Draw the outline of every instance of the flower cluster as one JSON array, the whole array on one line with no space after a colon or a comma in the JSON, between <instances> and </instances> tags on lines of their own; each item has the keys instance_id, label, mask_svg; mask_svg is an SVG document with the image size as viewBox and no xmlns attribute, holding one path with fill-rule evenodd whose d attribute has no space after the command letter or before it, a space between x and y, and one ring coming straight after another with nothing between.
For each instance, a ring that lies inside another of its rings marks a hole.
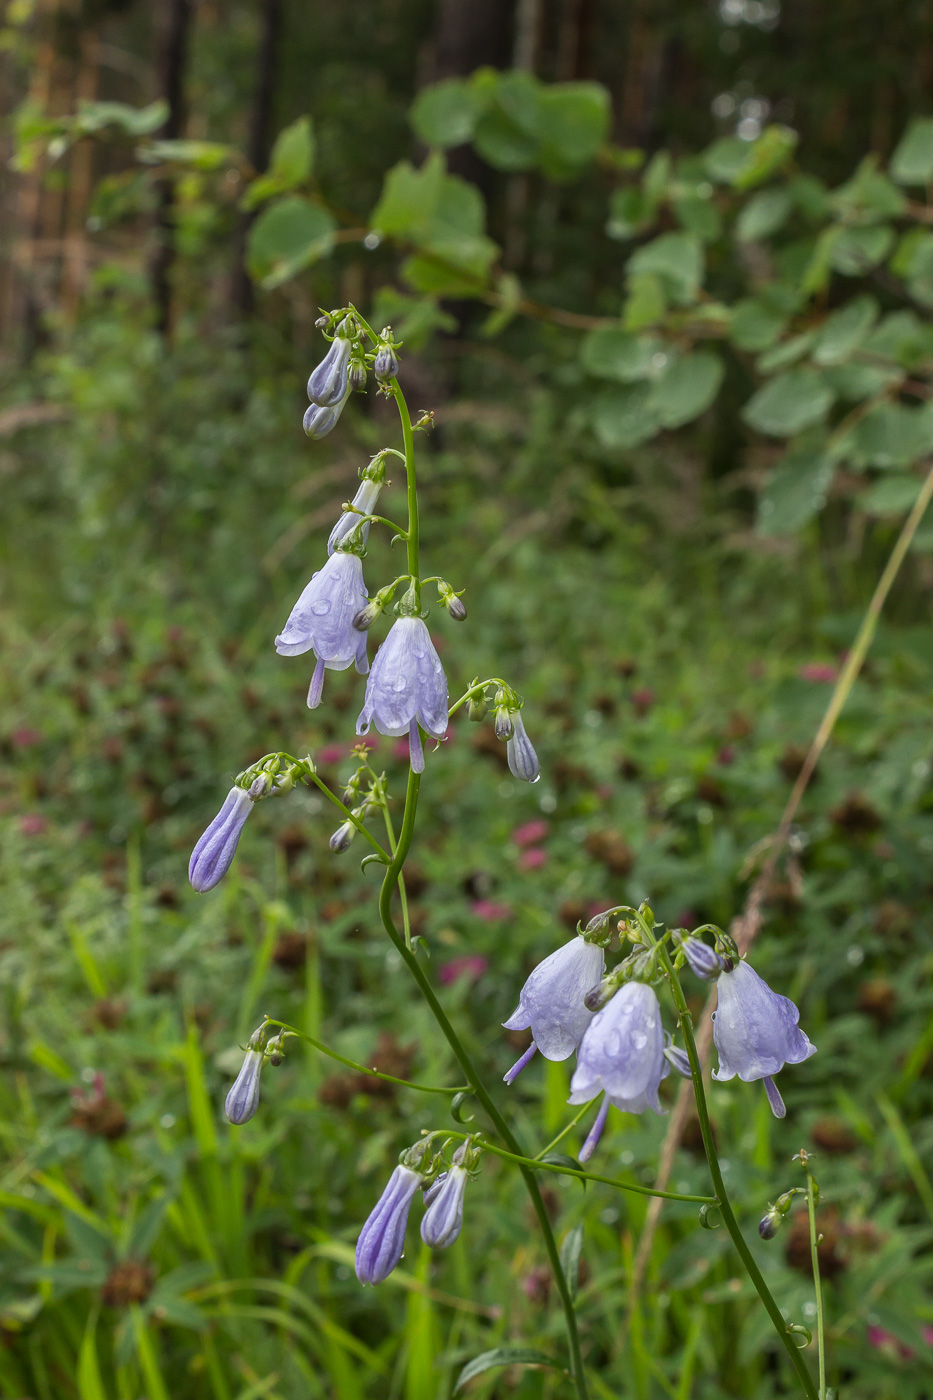
<instances>
[{"instance_id":1,"label":"flower cluster","mask_svg":"<svg viewBox=\"0 0 933 1400\"><path fill-rule=\"evenodd\" d=\"M420 1188L426 1209L421 1226L421 1238L432 1248L448 1248L456 1241L462 1229L465 1187L475 1173L481 1150L473 1138L468 1138L454 1151L449 1170L438 1170L438 1158L430 1158L430 1135L403 1153L376 1205L362 1227L355 1250L355 1270L361 1283L376 1284L385 1280L401 1260L410 1208Z\"/></svg>"},{"instance_id":2,"label":"flower cluster","mask_svg":"<svg viewBox=\"0 0 933 1400\"><path fill-rule=\"evenodd\" d=\"M628 1113L663 1112L657 1091L672 1067L687 1078L692 1074L689 1057L663 1028L659 1001L654 986L665 974L661 951L666 941L646 904L619 923L619 931L636 943L636 951L604 978L605 946L610 941L609 920L622 909L608 910L535 968L521 990L518 1008L503 1025L508 1030L532 1029L532 1045L503 1077L510 1085L538 1050L551 1060L564 1060L576 1051L577 1063L571 1082L570 1104L586 1104L601 1094L605 1096L597 1119L580 1155L584 1162L595 1150L610 1104ZM773 1077L786 1064L798 1063L815 1053L815 1048L798 1027L799 1013L790 1000L773 992L748 964L740 961L729 936L718 933L718 948L679 933L674 936L678 960L705 981L718 980L718 1009L714 1016L714 1041L720 1060L714 1079L762 1080L775 1115L783 1118L785 1109Z\"/></svg>"},{"instance_id":3,"label":"flower cluster","mask_svg":"<svg viewBox=\"0 0 933 1400\"><path fill-rule=\"evenodd\" d=\"M428 627L418 560L417 500L410 488L408 527L398 526L376 514L390 459L401 460L412 488L414 465L408 433L406 454L384 447L361 469L359 486L330 531L325 558L301 592L275 642L276 651L287 658L312 653L314 661L306 702L312 710L322 703L326 671L355 670L368 678L355 732L364 737L372 727L387 737L408 737L411 769L420 774L425 768L424 735L439 743L446 737L451 712L447 677ZM323 314L317 323L331 345L308 379L309 408L304 417L305 432L317 439L333 429L352 391L364 389L371 368L380 393L396 399L406 432L411 424L396 378L399 368L397 349L390 327L376 334L352 307ZM229 868L247 817L257 799L286 789L283 775L253 774L240 775L218 814L200 838L191 857L189 873L192 886L201 893L214 888ZM477 718L477 700L495 690L496 732L507 744L509 766L517 778L536 782L541 769L521 717L522 700L504 681L473 682L458 706L469 700L471 718ZM368 596L363 564L372 523L389 524L408 548L408 572ZM344 810L344 820L330 838L330 850L341 853L379 805L365 802ZM445 579L436 577L437 601L454 621L464 621L467 611L458 592ZM367 630L392 605L395 618L370 667ZM290 779L314 780L309 760L303 760ZM431 426L431 414L425 414L413 425L414 431Z\"/></svg>"}]
</instances>

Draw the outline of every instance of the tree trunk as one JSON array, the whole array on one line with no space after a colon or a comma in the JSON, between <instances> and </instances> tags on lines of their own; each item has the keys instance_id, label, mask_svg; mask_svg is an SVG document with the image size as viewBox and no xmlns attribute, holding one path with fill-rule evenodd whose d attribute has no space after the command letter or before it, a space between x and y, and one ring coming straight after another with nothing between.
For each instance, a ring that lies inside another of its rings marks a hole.
<instances>
[{"instance_id":1,"label":"tree trunk","mask_svg":"<svg viewBox=\"0 0 933 1400\"><path fill-rule=\"evenodd\" d=\"M258 71L252 114L248 151L249 162L257 173L266 167L271 146L271 132L276 73L276 61L282 28L282 0L262 0L262 31ZM232 291L232 302L240 316L245 318L252 312L254 301L253 286L246 267L246 243L253 216L244 212L238 221L234 251L235 258Z\"/></svg>"},{"instance_id":2,"label":"tree trunk","mask_svg":"<svg viewBox=\"0 0 933 1400\"><path fill-rule=\"evenodd\" d=\"M192 0L168 0L166 25L161 55L160 91L168 107L168 116L160 134L164 139L177 139L183 132L185 119L184 100L184 80L193 7ZM167 338L171 332L172 316L171 273L175 255L174 236L174 183L169 176L159 182L155 229L156 244L150 266L156 328Z\"/></svg>"}]
</instances>

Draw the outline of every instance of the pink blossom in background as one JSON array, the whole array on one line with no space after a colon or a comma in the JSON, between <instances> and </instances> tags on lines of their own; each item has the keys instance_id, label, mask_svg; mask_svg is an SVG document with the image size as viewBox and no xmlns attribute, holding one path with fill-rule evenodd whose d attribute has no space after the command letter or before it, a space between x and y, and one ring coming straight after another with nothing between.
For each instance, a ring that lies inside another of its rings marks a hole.
<instances>
[{"instance_id":1,"label":"pink blossom in background","mask_svg":"<svg viewBox=\"0 0 933 1400\"><path fill-rule=\"evenodd\" d=\"M466 954L451 960L441 965L438 971L438 979L442 985L450 985L465 977L475 980L484 974L488 966L488 961L484 956L477 954Z\"/></svg>"},{"instance_id":2,"label":"pink blossom in background","mask_svg":"<svg viewBox=\"0 0 933 1400\"><path fill-rule=\"evenodd\" d=\"M321 749L318 754L318 762L323 765L328 765L340 762L343 759L348 756L347 750L344 745L336 744L330 744Z\"/></svg>"},{"instance_id":3,"label":"pink blossom in background","mask_svg":"<svg viewBox=\"0 0 933 1400\"><path fill-rule=\"evenodd\" d=\"M549 822L539 819L530 821L520 826L513 831L510 838L515 845L522 847L534 845L544 840L549 832Z\"/></svg>"},{"instance_id":4,"label":"pink blossom in background","mask_svg":"<svg viewBox=\"0 0 933 1400\"><path fill-rule=\"evenodd\" d=\"M33 836L42 834L48 830L48 823L46 818L38 814L27 814L22 817L19 824L21 833L27 836Z\"/></svg>"},{"instance_id":5,"label":"pink blossom in background","mask_svg":"<svg viewBox=\"0 0 933 1400\"><path fill-rule=\"evenodd\" d=\"M698 922L698 916L695 910L689 908L685 908L678 913L671 926L674 928L685 928L689 929L695 927Z\"/></svg>"},{"instance_id":6,"label":"pink blossom in background","mask_svg":"<svg viewBox=\"0 0 933 1400\"><path fill-rule=\"evenodd\" d=\"M408 760L410 755L409 739L406 737L394 742L392 750L393 756L401 760Z\"/></svg>"},{"instance_id":7,"label":"pink blossom in background","mask_svg":"<svg viewBox=\"0 0 933 1400\"><path fill-rule=\"evenodd\" d=\"M607 907L607 903L600 901L592 901L588 908L588 915L590 919L594 918L598 915L603 913Z\"/></svg>"},{"instance_id":8,"label":"pink blossom in background","mask_svg":"<svg viewBox=\"0 0 933 1400\"><path fill-rule=\"evenodd\" d=\"M596 790L598 798L604 801L608 802L612 797L614 793L614 787L610 784L599 784Z\"/></svg>"},{"instance_id":9,"label":"pink blossom in background","mask_svg":"<svg viewBox=\"0 0 933 1400\"><path fill-rule=\"evenodd\" d=\"M725 745L719 751L716 758L717 764L724 766L730 766L735 760L735 749L730 745Z\"/></svg>"},{"instance_id":10,"label":"pink blossom in background","mask_svg":"<svg viewBox=\"0 0 933 1400\"><path fill-rule=\"evenodd\" d=\"M518 859L517 863L520 869L527 870L537 869L541 867L547 862L548 856L547 852L541 848L532 848L522 852Z\"/></svg>"},{"instance_id":11,"label":"pink blossom in background","mask_svg":"<svg viewBox=\"0 0 933 1400\"><path fill-rule=\"evenodd\" d=\"M43 740L40 732L30 726L23 726L14 730L11 735L11 743L14 749L27 749L38 744Z\"/></svg>"},{"instance_id":12,"label":"pink blossom in background","mask_svg":"<svg viewBox=\"0 0 933 1400\"><path fill-rule=\"evenodd\" d=\"M654 691L648 687L643 687L632 692L630 698L633 705L638 715L645 715L655 703L656 697Z\"/></svg>"},{"instance_id":13,"label":"pink blossom in background","mask_svg":"<svg viewBox=\"0 0 933 1400\"><path fill-rule=\"evenodd\" d=\"M900 1359L907 1360L915 1356L913 1350L884 1328L877 1325L869 1325L867 1332L867 1338L870 1346L876 1349L893 1353ZM933 1337L933 1330L926 1328L923 1335L928 1339L927 1334Z\"/></svg>"},{"instance_id":14,"label":"pink blossom in background","mask_svg":"<svg viewBox=\"0 0 933 1400\"><path fill-rule=\"evenodd\" d=\"M798 673L799 678L807 681L819 683L831 683L837 680L839 672L837 667L830 663L806 663L799 668Z\"/></svg>"},{"instance_id":15,"label":"pink blossom in background","mask_svg":"<svg viewBox=\"0 0 933 1400\"><path fill-rule=\"evenodd\" d=\"M472 903L471 910L474 915L486 922L496 922L503 921L511 917L512 909L508 904L480 898Z\"/></svg>"}]
</instances>

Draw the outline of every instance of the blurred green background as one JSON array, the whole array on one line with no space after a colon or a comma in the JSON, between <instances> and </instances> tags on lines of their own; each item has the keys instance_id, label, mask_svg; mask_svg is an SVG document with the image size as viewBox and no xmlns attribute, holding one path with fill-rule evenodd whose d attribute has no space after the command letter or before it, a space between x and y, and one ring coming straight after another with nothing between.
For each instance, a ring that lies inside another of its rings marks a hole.
<instances>
[{"instance_id":1,"label":"blurred green background","mask_svg":"<svg viewBox=\"0 0 933 1400\"><path fill-rule=\"evenodd\" d=\"M526 973L597 907L649 897L662 921L730 924L742 903L933 449L932 19L926 5L749 0L700 5L646 0L320 0L310 6L275 0L7 0L0 35L1 134L0 621L0 1138L0 1393L16 1400L447 1398L463 1363L498 1344L528 1343L564 1362L562 1318L519 1179L487 1157L455 1248L431 1257L412 1231L404 1264L376 1291L352 1274L352 1245L400 1150L446 1110L297 1048L265 1080L259 1115L234 1131L220 1113L244 1040L265 1012L303 1028L348 1056L427 1083L459 1078L377 923L374 874L326 849L334 819L305 790L255 812L228 880L204 898L187 888L188 852L240 769L271 749L312 754L335 789L348 776L361 681L331 673L320 711L304 707L309 668L271 646L366 461L398 431L375 394L355 395L332 436L310 444L300 430L319 308L354 304L403 339L401 381L413 410L434 410L436 430L420 436L424 565L466 591L468 623L431 622L456 695L477 675L504 674L519 689L544 776L534 788L514 783L492 733L460 719L428 767L408 889L445 1005L494 1084L523 1044L501 1031ZM765 1246L754 1229L768 1202L799 1181L793 1151L816 1153L831 1383L852 1400L930 1400L933 1351L933 1027L932 526L925 523L899 574L875 640L769 890L754 965L797 1003L819 1055L782 1076L788 1119L774 1122L756 1085L713 1086L714 1129L741 1219L786 1316L814 1326L808 1231L800 1216ZM668 1205L635 1289L643 1200L549 1176L546 1195L559 1239L585 1224L577 1309L594 1397L770 1400L794 1392L768 1323L722 1232L700 1230L691 1207ZM537 1062L507 1095L523 1139L537 1150L566 1123L569 1066ZM613 1113L593 1169L653 1182L665 1120ZM569 1393L560 1371L510 1367L470 1382L469 1394L539 1400ZM694 1124L675 1158L673 1189L704 1193L708 1180ZM365 571L373 591L399 567L374 532ZM400 797L406 764L391 740L374 751ZM398 481L382 498L388 516L404 511Z\"/></svg>"}]
</instances>

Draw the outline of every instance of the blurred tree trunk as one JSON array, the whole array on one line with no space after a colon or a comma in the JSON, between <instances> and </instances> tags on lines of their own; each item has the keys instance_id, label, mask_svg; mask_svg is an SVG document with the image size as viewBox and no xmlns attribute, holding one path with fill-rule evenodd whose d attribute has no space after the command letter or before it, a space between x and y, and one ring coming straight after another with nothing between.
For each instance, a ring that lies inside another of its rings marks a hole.
<instances>
[{"instance_id":1,"label":"blurred tree trunk","mask_svg":"<svg viewBox=\"0 0 933 1400\"><path fill-rule=\"evenodd\" d=\"M160 91L168 107L168 116L160 134L164 139L178 139L183 132L185 119L184 98L184 83L193 8L192 0L168 0L160 66ZM174 224L174 181L165 176L159 183L155 224L156 245L151 259L150 270L157 328L165 337L171 334L172 311L171 273L175 255Z\"/></svg>"},{"instance_id":2,"label":"blurred tree trunk","mask_svg":"<svg viewBox=\"0 0 933 1400\"><path fill-rule=\"evenodd\" d=\"M276 62L282 29L283 9L282 0L262 0L262 28L256 85L251 118L248 152L249 161L256 172L264 170L268 162L271 145L271 132L277 70ZM243 212L238 222L235 241L232 301L241 318L251 314L254 302L253 286L246 265L246 244L252 216Z\"/></svg>"},{"instance_id":3,"label":"blurred tree trunk","mask_svg":"<svg viewBox=\"0 0 933 1400\"><path fill-rule=\"evenodd\" d=\"M77 143L71 154L65 214L64 258L61 294L63 312L67 319L74 320L86 280L88 267L88 251L86 235L86 222L92 194L94 167L94 143L87 138ZM75 85L75 97L78 103L96 99L99 73L99 33L93 28L82 33L80 41L80 62Z\"/></svg>"}]
</instances>

